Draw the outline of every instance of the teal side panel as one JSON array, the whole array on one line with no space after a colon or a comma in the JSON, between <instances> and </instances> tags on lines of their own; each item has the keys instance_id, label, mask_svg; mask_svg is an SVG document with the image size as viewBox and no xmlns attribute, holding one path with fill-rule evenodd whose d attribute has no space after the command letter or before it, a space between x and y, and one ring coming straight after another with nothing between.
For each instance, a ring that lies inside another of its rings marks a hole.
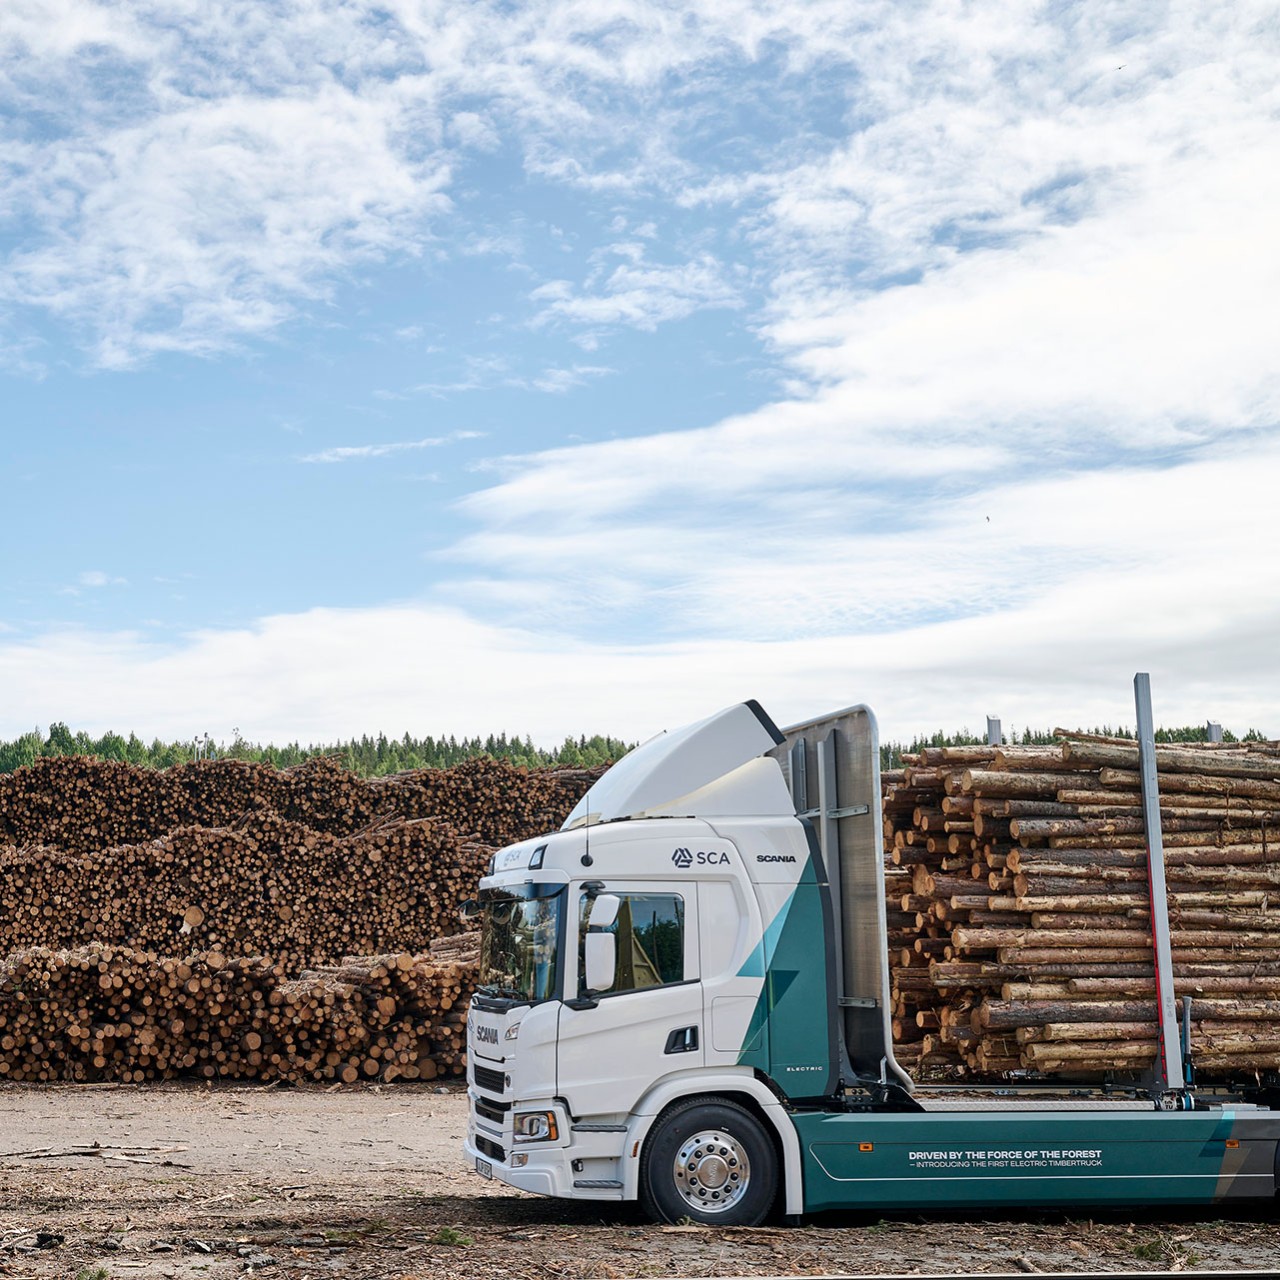
<instances>
[{"instance_id":1,"label":"teal side panel","mask_svg":"<svg viewBox=\"0 0 1280 1280\"><path fill-rule=\"evenodd\" d=\"M827 886L819 881L813 858L808 858L793 893L766 930L760 945L739 971L742 976L756 976L763 970L764 982L737 1062L756 1068L770 1076L790 1098L818 1098L834 1092L838 1076L836 1059L837 1043L833 1019L834 979L829 897Z\"/></svg>"},{"instance_id":2,"label":"teal side panel","mask_svg":"<svg viewBox=\"0 0 1280 1280\"><path fill-rule=\"evenodd\" d=\"M1275 1167L1280 1118L1271 1113L1100 1111L1069 1112L793 1113L803 1154L806 1213L832 1209L1018 1205L1205 1204L1228 1198L1267 1198L1275 1193Z\"/></svg>"}]
</instances>

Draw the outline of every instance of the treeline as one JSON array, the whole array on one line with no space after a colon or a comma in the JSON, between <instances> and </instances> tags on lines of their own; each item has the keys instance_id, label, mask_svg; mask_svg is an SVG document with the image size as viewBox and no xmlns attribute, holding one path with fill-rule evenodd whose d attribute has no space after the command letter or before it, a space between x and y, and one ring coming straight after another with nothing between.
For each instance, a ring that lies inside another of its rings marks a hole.
<instances>
[{"instance_id":1,"label":"treeline","mask_svg":"<svg viewBox=\"0 0 1280 1280\"><path fill-rule=\"evenodd\" d=\"M528 767L561 765L595 767L617 761L636 744L600 735L567 739L552 751L535 746L530 739L502 734L465 738L404 735L394 739L382 734L330 744L254 744L237 735L229 744L215 742L206 735L192 740L165 742L157 738L148 744L132 733L127 738L111 731L96 738L82 731L74 733L64 723L54 722L46 735L38 728L9 741L0 741L0 773L7 773L45 757L80 755L162 769L200 759L239 759L269 763L281 768L299 764L316 755L333 756L361 777L385 776L419 768L451 766L484 755ZM987 740L964 729L953 733L938 732L906 741L889 741L881 744L881 768L899 768L904 753L914 753L927 746L980 745ZM1156 730L1157 742L1196 742L1208 740L1204 725ZM1005 744L1049 744L1059 741L1051 732L1027 728L1004 735ZM1262 733L1252 728L1240 738L1224 729L1225 742L1266 740ZM1133 737L1130 729L1101 726L1087 732L1116 737Z\"/></svg>"},{"instance_id":2,"label":"treeline","mask_svg":"<svg viewBox=\"0 0 1280 1280\"><path fill-rule=\"evenodd\" d=\"M288 767L319 755L333 756L360 776L384 776L418 768L451 766L474 757L487 756L525 766L563 765L592 767L616 761L636 744L601 735L567 739L555 750L540 749L529 739L501 734L467 738L404 735L394 739L382 734L330 744L255 744L237 736L228 744L215 742L206 735L192 740L165 742L157 738L148 743L131 733L127 738L111 731L96 738L83 731L73 733L66 724L55 722L46 734L37 728L10 741L0 741L0 773L7 773L45 757L79 755L161 769L200 759L241 759Z\"/></svg>"},{"instance_id":3,"label":"treeline","mask_svg":"<svg viewBox=\"0 0 1280 1280\"><path fill-rule=\"evenodd\" d=\"M963 729L956 733L936 732L928 736L918 736L909 742L893 741L881 743L881 768L885 769L901 767L903 755L915 753L926 747L984 745L987 740L985 734L980 736ZM1155 741L1161 743L1184 743L1208 741L1207 725L1157 728L1154 733ZM1002 735L1002 745L1051 745L1064 740L1050 731L1034 730L1027 726L1021 733L1014 731ZM1101 736L1136 739L1136 733L1128 727L1099 726L1082 732ZM1240 737L1224 728L1223 742L1268 741L1264 733L1252 728Z\"/></svg>"}]
</instances>

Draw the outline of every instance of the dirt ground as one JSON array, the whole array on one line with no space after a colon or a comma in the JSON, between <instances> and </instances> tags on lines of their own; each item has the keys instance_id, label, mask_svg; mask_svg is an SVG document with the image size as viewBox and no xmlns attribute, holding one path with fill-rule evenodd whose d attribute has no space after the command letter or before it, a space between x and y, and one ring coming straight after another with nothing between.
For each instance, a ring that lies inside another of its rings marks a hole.
<instances>
[{"instance_id":1,"label":"dirt ground","mask_svg":"<svg viewBox=\"0 0 1280 1280\"><path fill-rule=\"evenodd\" d=\"M216 1086L0 1086L0 1276L109 1280L212 1280L253 1274L288 1280L443 1280L463 1276L559 1277L706 1276L802 1274L1276 1269L1280 1264L1280 1236L1274 1207L1224 1213L1206 1210L1098 1217L1052 1213L936 1215L823 1215L801 1228L711 1229L651 1226L628 1206L593 1206L534 1198L482 1180L467 1169L459 1149L466 1119L464 1092L399 1084L326 1090Z\"/></svg>"}]
</instances>

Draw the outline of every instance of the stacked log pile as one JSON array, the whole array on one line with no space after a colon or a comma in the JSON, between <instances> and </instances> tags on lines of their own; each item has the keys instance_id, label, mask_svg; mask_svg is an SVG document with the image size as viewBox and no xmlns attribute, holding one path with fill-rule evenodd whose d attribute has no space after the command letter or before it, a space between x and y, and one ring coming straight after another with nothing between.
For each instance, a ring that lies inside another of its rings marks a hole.
<instances>
[{"instance_id":1,"label":"stacked log pile","mask_svg":"<svg viewBox=\"0 0 1280 1280\"><path fill-rule=\"evenodd\" d=\"M177 1074L281 1080L428 1079L463 1069L466 1009L478 959L475 934L459 936L458 906L475 888L494 846L531 837L558 826L600 770L524 770L490 759L364 781L323 757L288 771L236 761L205 762L160 772L72 757L47 760L0 778L0 958L0 1054L0 1077L25 1080L149 1079Z\"/></svg>"},{"instance_id":2,"label":"stacked log pile","mask_svg":"<svg viewBox=\"0 0 1280 1280\"><path fill-rule=\"evenodd\" d=\"M383 817L442 818L486 843L502 846L556 827L602 770L559 768L528 770L482 756L447 769L421 769L383 778L363 779L345 769L333 757L318 757L283 771L266 764L234 760L202 761L161 771L82 757L50 757L0 777L0 844L46 845L68 853L86 853L155 840L186 826L229 827L248 811L269 811L316 831L346 837Z\"/></svg>"},{"instance_id":3,"label":"stacked log pile","mask_svg":"<svg viewBox=\"0 0 1280 1280\"><path fill-rule=\"evenodd\" d=\"M1059 746L928 748L884 777L887 892L897 1057L908 1068L944 1067L971 1074L1136 1072L1149 1066L1156 1053L1155 984L1137 747L1131 742L1068 735ZM1191 1043L1197 1068L1206 1077L1232 1077L1280 1067L1280 746L1252 743L1239 746L1159 746L1157 760L1176 995L1192 997Z\"/></svg>"},{"instance_id":4,"label":"stacked log pile","mask_svg":"<svg viewBox=\"0 0 1280 1280\"><path fill-rule=\"evenodd\" d=\"M229 955L266 954L293 972L349 954L424 947L434 938L459 930L458 903L472 893L493 849L461 835L445 821L386 819L341 838L267 812L252 811L231 828L184 827L156 841L76 855L45 847L0 849L3 907L0 911L0 954L33 946L63 949L91 940L172 955L213 948Z\"/></svg>"},{"instance_id":5,"label":"stacked log pile","mask_svg":"<svg viewBox=\"0 0 1280 1280\"><path fill-rule=\"evenodd\" d=\"M69 950L32 949L8 955L0 964L0 1079L42 1082L112 1080L139 1082L183 1074L208 1078L292 1081L426 1080L463 1071L466 1003L470 996L472 971L425 955L349 956L337 964L287 979L283 967L260 957L230 958L212 952L176 958L97 944Z\"/></svg>"},{"instance_id":6,"label":"stacked log pile","mask_svg":"<svg viewBox=\"0 0 1280 1280\"><path fill-rule=\"evenodd\" d=\"M604 772L603 768L558 767L534 770L519 769L499 761L481 757L447 769L423 769L363 783L365 797L378 813L393 813L408 818L440 818L494 846L505 846L558 828L581 797Z\"/></svg>"}]
</instances>

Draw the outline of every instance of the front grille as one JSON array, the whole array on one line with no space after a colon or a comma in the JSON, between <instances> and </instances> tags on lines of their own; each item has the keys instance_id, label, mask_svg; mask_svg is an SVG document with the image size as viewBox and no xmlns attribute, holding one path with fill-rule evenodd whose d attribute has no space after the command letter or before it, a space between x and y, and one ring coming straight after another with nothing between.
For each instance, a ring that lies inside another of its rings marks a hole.
<instances>
[{"instance_id":1,"label":"front grille","mask_svg":"<svg viewBox=\"0 0 1280 1280\"><path fill-rule=\"evenodd\" d=\"M511 1108L509 1103L494 1103L486 1099L476 1098L475 1103L475 1110L478 1115L501 1127L504 1122L506 1112Z\"/></svg>"},{"instance_id":2,"label":"front grille","mask_svg":"<svg viewBox=\"0 0 1280 1280\"><path fill-rule=\"evenodd\" d=\"M476 1148L489 1158L499 1163L505 1163L506 1154L505 1150L501 1145L482 1136L476 1136L475 1141Z\"/></svg>"},{"instance_id":3,"label":"front grille","mask_svg":"<svg viewBox=\"0 0 1280 1280\"><path fill-rule=\"evenodd\" d=\"M473 1081L476 1086L489 1092L501 1095L505 1090L505 1076L503 1072L475 1064L472 1065Z\"/></svg>"}]
</instances>

